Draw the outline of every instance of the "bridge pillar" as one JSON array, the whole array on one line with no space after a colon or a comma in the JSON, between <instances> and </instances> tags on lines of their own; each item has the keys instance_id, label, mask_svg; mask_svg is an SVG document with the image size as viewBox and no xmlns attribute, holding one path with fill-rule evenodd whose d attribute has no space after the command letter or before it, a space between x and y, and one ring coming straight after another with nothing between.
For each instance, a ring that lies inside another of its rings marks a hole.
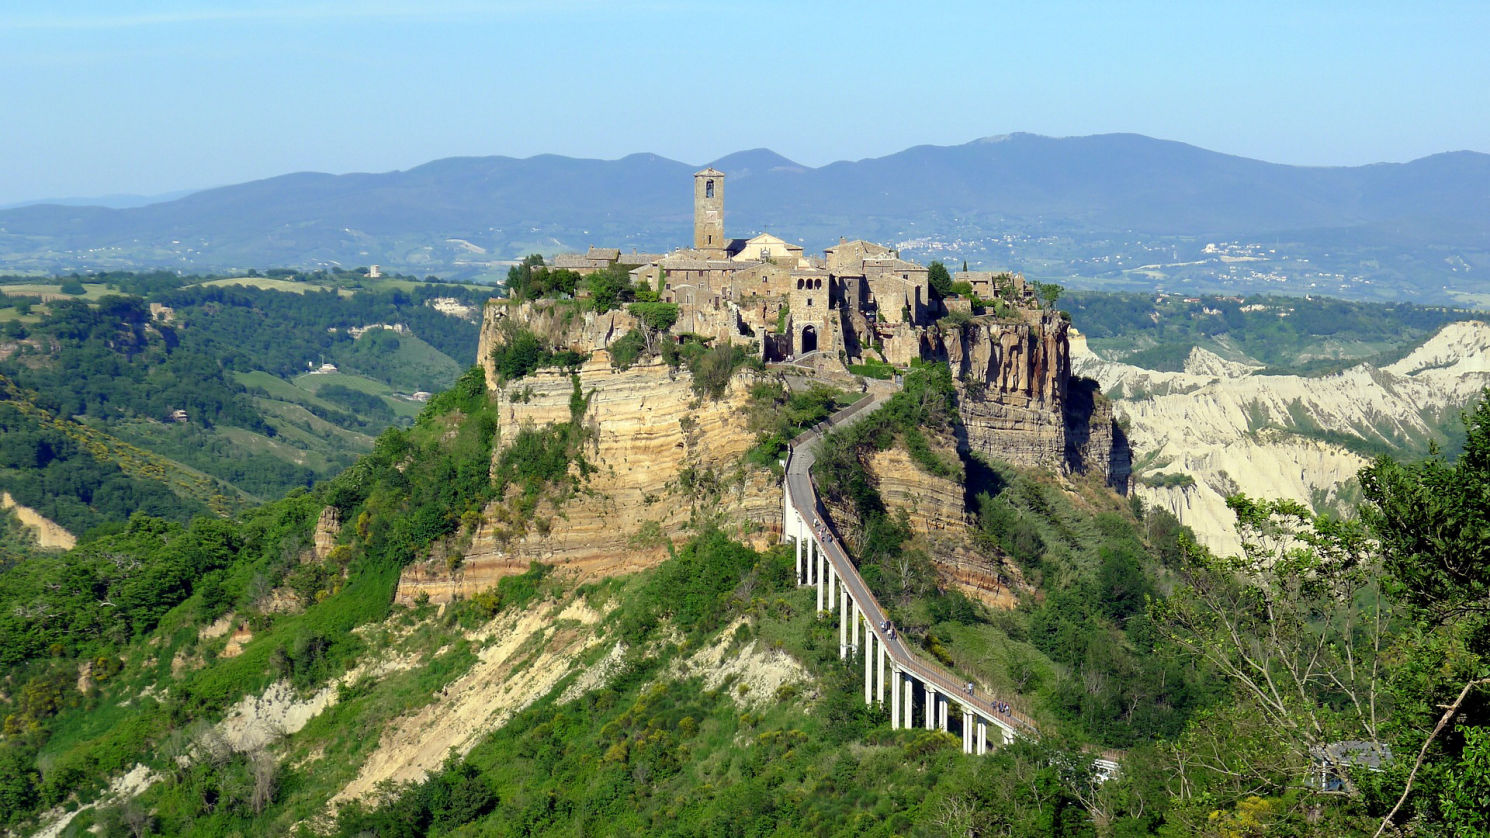
<instances>
[{"instance_id":1,"label":"bridge pillar","mask_svg":"<svg viewBox=\"0 0 1490 838\"><path fill-rule=\"evenodd\" d=\"M909 672L906 672L906 705L906 717L904 717L904 727L908 732L910 728L915 728L915 708L912 707L912 696L915 695L916 683L910 676Z\"/></svg>"},{"instance_id":2,"label":"bridge pillar","mask_svg":"<svg viewBox=\"0 0 1490 838\"><path fill-rule=\"evenodd\" d=\"M849 644L849 633L851 621L851 611L849 605L850 598L846 589L842 585L840 579L838 603L840 630L840 659L847 659Z\"/></svg>"},{"instance_id":3,"label":"bridge pillar","mask_svg":"<svg viewBox=\"0 0 1490 838\"><path fill-rule=\"evenodd\" d=\"M925 729L929 731L935 729L935 725L937 701L937 694L934 687L928 682L924 683L925 713Z\"/></svg>"},{"instance_id":4,"label":"bridge pillar","mask_svg":"<svg viewBox=\"0 0 1490 838\"><path fill-rule=\"evenodd\" d=\"M799 586L805 582L804 568L803 540L801 536L799 527L798 531L794 539L795 543L796 569L796 584Z\"/></svg>"},{"instance_id":5,"label":"bridge pillar","mask_svg":"<svg viewBox=\"0 0 1490 838\"><path fill-rule=\"evenodd\" d=\"M938 728L944 732L949 731L949 718L950 702L947 696L938 694L937 710Z\"/></svg>"},{"instance_id":6,"label":"bridge pillar","mask_svg":"<svg viewBox=\"0 0 1490 838\"><path fill-rule=\"evenodd\" d=\"M809 540L809 550L812 555L811 562L813 567L816 586L816 611L820 614L824 609L825 582L823 578L822 567L823 558L816 548L815 540Z\"/></svg>"},{"instance_id":7,"label":"bridge pillar","mask_svg":"<svg viewBox=\"0 0 1490 838\"><path fill-rule=\"evenodd\" d=\"M974 741L973 730L973 715L971 711L964 709L962 716L962 732L963 754L972 754Z\"/></svg>"},{"instance_id":8,"label":"bridge pillar","mask_svg":"<svg viewBox=\"0 0 1490 838\"><path fill-rule=\"evenodd\" d=\"M885 701L886 660L889 658L889 651L885 644L884 640L880 640L880 653L876 655L878 662L878 676L877 699L879 704L883 706Z\"/></svg>"},{"instance_id":9,"label":"bridge pillar","mask_svg":"<svg viewBox=\"0 0 1490 838\"><path fill-rule=\"evenodd\" d=\"M853 613L850 640L851 646L857 651L860 647L860 643L859 636L862 629L867 641L868 630L867 623L864 623L863 611L859 603L850 597Z\"/></svg>"},{"instance_id":10,"label":"bridge pillar","mask_svg":"<svg viewBox=\"0 0 1490 838\"><path fill-rule=\"evenodd\" d=\"M891 673L893 681L893 686L891 690L891 724L892 730L901 728L901 702L900 698L901 692L901 674L898 668L892 668ZM881 695L883 695L883 677L881 683Z\"/></svg>"},{"instance_id":11,"label":"bridge pillar","mask_svg":"<svg viewBox=\"0 0 1490 838\"><path fill-rule=\"evenodd\" d=\"M1000 727L1004 745L1011 744L1014 742L1014 733L1012 729Z\"/></svg>"},{"instance_id":12,"label":"bridge pillar","mask_svg":"<svg viewBox=\"0 0 1490 838\"><path fill-rule=\"evenodd\" d=\"M976 727L976 755L983 755L987 753L987 723L981 718L979 718Z\"/></svg>"},{"instance_id":13,"label":"bridge pillar","mask_svg":"<svg viewBox=\"0 0 1490 838\"><path fill-rule=\"evenodd\" d=\"M866 706L871 706L873 702L873 681L875 656L874 651L874 638L872 634L866 631L865 641L863 648L864 670L864 698Z\"/></svg>"}]
</instances>

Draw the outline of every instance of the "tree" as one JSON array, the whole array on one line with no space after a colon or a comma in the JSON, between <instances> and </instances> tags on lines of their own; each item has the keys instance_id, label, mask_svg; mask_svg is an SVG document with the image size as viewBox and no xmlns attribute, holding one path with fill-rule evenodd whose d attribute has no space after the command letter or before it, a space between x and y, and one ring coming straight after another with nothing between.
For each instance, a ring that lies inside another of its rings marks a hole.
<instances>
[{"instance_id":1,"label":"tree","mask_svg":"<svg viewBox=\"0 0 1490 838\"><path fill-rule=\"evenodd\" d=\"M624 303L634 299L634 290L630 280L629 271L622 265L613 265L607 268L590 274L587 281L591 294L591 299L594 310L598 313L604 313L619 307Z\"/></svg>"},{"instance_id":2,"label":"tree","mask_svg":"<svg viewBox=\"0 0 1490 838\"><path fill-rule=\"evenodd\" d=\"M639 320L643 327L642 331L647 351L652 354L657 352L655 341L657 335L670 329L676 324L679 316L679 308L676 304L661 302L637 302L629 305L628 311Z\"/></svg>"},{"instance_id":3,"label":"tree","mask_svg":"<svg viewBox=\"0 0 1490 838\"><path fill-rule=\"evenodd\" d=\"M939 261L932 261L928 267L928 281L934 294L938 299L952 294L952 278L944 264Z\"/></svg>"},{"instance_id":4,"label":"tree","mask_svg":"<svg viewBox=\"0 0 1490 838\"><path fill-rule=\"evenodd\" d=\"M1394 690L1405 727L1423 738L1416 760L1395 806L1380 825L1383 831L1396 816L1412 792L1420 768L1428 765L1417 807L1431 821L1470 823L1463 816L1485 794L1484 785L1467 784L1449 767L1485 764L1485 741L1474 731L1490 714L1487 643L1490 639L1490 390L1486 388L1477 407L1464 417L1466 441L1459 461L1450 464L1436 451L1424 462L1404 465L1384 456L1360 473L1364 518L1379 543L1387 579L1386 591L1405 606L1414 630L1403 634L1394 650L1401 663L1394 674ZM1474 834L1474 828L1456 834Z\"/></svg>"},{"instance_id":5,"label":"tree","mask_svg":"<svg viewBox=\"0 0 1490 838\"><path fill-rule=\"evenodd\" d=\"M1053 307L1062 294L1064 289L1059 284L1053 283L1034 282L1032 284L1037 297L1041 300L1044 305Z\"/></svg>"},{"instance_id":6,"label":"tree","mask_svg":"<svg viewBox=\"0 0 1490 838\"><path fill-rule=\"evenodd\" d=\"M1241 764L1225 771L1251 775L1251 781L1279 790L1304 784L1311 761L1331 743L1347 740L1381 741L1382 653L1391 625L1380 596L1380 561L1360 521L1326 520L1293 501L1260 501L1238 495L1227 499L1238 520L1244 551L1237 557L1219 557L1190 544L1175 592L1153 608L1159 624L1171 638L1216 669L1230 681L1237 705L1221 713L1241 712L1225 719L1228 726L1258 721L1255 755L1227 747ZM1335 766L1351 795L1359 795L1344 764Z\"/></svg>"},{"instance_id":7,"label":"tree","mask_svg":"<svg viewBox=\"0 0 1490 838\"><path fill-rule=\"evenodd\" d=\"M1438 455L1418 464L1405 465L1383 456L1360 474L1365 504L1362 515L1380 540L1385 568L1391 579L1391 593L1414 609L1415 614L1437 626L1462 616L1481 623L1490 615L1490 388L1485 389L1479 406L1464 419L1468 435L1459 461L1451 465Z\"/></svg>"}]
</instances>

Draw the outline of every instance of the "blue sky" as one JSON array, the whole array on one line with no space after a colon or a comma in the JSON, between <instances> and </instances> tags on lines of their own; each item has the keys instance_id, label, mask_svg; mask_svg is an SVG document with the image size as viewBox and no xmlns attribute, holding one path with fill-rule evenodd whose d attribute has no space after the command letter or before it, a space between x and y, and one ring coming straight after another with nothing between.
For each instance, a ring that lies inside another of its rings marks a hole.
<instances>
[{"instance_id":1,"label":"blue sky","mask_svg":"<svg viewBox=\"0 0 1490 838\"><path fill-rule=\"evenodd\" d=\"M610 158L645 150L695 164L763 145L808 165L882 155L916 144L957 144L987 135L1024 131L1060 136L1129 131L1276 162L1337 165L1406 160L1450 149L1490 150L1490 2L1076 2L754 2L746 3L426 0L422 2L87 0L65 3L10 0L0 22L0 203L47 197L163 192L231 183L295 171L387 171L446 156L558 154Z\"/></svg>"}]
</instances>

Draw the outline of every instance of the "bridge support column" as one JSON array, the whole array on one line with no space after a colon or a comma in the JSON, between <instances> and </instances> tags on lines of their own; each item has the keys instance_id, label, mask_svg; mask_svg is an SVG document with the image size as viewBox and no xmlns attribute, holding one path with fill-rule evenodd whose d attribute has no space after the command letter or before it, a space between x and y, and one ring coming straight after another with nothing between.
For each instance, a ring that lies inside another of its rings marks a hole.
<instances>
[{"instance_id":1,"label":"bridge support column","mask_svg":"<svg viewBox=\"0 0 1490 838\"><path fill-rule=\"evenodd\" d=\"M878 676L877 699L879 704L883 706L885 701L886 660L889 656L889 651L882 639L880 642L880 653L876 655L878 662Z\"/></svg>"},{"instance_id":2,"label":"bridge support column","mask_svg":"<svg viewBox=\"0 0 1490 838\"><path fill-rule=\"evenodd\" d=\"M816 612L821 613L824 609L825 583L823 579L822 567L823 557L817 549L815 541L809 540L809 550L812 556L810 560L812 564L816 586Z\"/></svg>"},{"instance_id":3,"label":"bridge support column","mask_svg":"<svg viewBox=\"0 0 1490 838\"><path fill-rule=\"evenodd\" d=\"M925 712L924 711L925 720L925 729L929 731L935 729L935 724L937 701L937 694L934 687L928 682L924 684Z\"/></svg>"},{"instance_id":4,"label":"bridge support column","mask_svg":"<svg viewBox=\"0 0 1490 838\"><path fill-rule=\"evenodd\" d=\"M859 636L862 629L867 641L868 630L867 626L864 622L863 612L859 603L851 599L853 616L851 625L850 642L851 646L856 650L860 649L860 643Z\"/></svg>"},{"instance_id":5,"label":"bridge support column","mask_svg":"<svg viewBox=\"0 0 1490 838\"><path fill-rule=\"evenodd\" d=\"M962 715L962 741L964 754L972 754L974 741L973 730L973 714L965 708Z\"/></svg>"},{"instance_id":6,"label":"bridge support column","mask_svg":"<svg viewBox=\"0 0 1490 838\"><path fill-rule=\"evenodd\" d=\"M846 589L842 585L840 579L838 602L840 629L840 660L847 659L849 644L849 635L851 620L850 598Z\"/></svg>"},{"instance_id":7,"label":"bridge support column","mask_svg":"<svg viewBox=\"0 0 1490 838\"><path fill-rule=\"evenodd\" d=\"M950 703L948 697L942 695L938 695L937 710L937 718L938 728L945 733L949 730L949 719Z\"/></svg>"},{"instance_id":8,"label":"bridge support column","mask_svg":"<svg viewBox=\"0 0 1490 838\"><path fill-rule=\"evenodd\" d=\"M914 680L907 675L904 680L904 702L903 700L904 711L903 726L907 729L914 727L913 716L913 696Z\"/></svg>"},{"instance_id":9,"label":"bridge support column","mask_svg":"<svg viewBox=\"0 0 1490 838\"><path fill-rule=\"evenodd\" d=\"M983 719L979 718L976 727L976 755L983 755L987 753L987 724Z\"/></svg>"},{"instance_id":10,"label":"bridge support column","mask_svg":"<svg viewBox=\"0 0 1490 838\"><path fill-rule=\"evenodd\" d=\"M901 674L898 668L892 668L891 673L893 684L891 691L891 725L892 730L901 728ZM881 683L881 694L883 694L883 677Z\"/></svg>"},{"instance_id":11,"label":"bridge support column","mask_svg":"<svg viewBox=\"0 0 1490 838\"><path fill-rule=\"evenodd\" d=\"M1013 743L1015 737L1012 729L1001 727L1002 741L1005 745Z\"/></svg>"},{"instance_id":12,"label":"bridge support column","mask_svg":"<svg viewBox=\"0 0 1490 838\"><path fill-rule=\"evenodd\" d=\"M799 586L805 584L803 542L799 526L795 539L796 571L796 584Z\"/></svg>"},{"instance_id":13,"label":"bridge support column","mask_svg":"<svg viewBox=\"0 0 1490 838\"><path fill-rule=\"evenodd\" d=\"M875 656L874 651L874 635L866 631L865 641L863 648L864 670L864 698L866 706L873 706L873 681Z\"/></svg>"}]
</instances>

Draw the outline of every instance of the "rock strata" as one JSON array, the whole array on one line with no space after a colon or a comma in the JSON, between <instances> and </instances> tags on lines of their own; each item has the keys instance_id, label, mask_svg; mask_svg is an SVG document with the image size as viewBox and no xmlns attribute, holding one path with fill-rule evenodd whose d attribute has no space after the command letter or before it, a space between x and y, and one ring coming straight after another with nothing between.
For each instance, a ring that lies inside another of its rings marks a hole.
<instances>
[{"instance_id":1,"label":"rock strata","mask_svg":"<svg viewBox=\"0 0 1490 838\"><path fill-rule=\"evenodd\" d=\"M658 361L621 371L613 369L605 352L597 352L579 372L580 388L589 401L581 421L593 432L583 454L594 470L578 493L557 507L545 501L522 536L500 518L500 501L489 507L469 543L458 548L459 562L438 557L406 568L396 598L409 603L422 593L438 603L488 588L502 577L523 572L533 560L588 577L610 576L645 569L667 558L669 545L685 538L685 525L696 517L717 517L722 525L761 548L779 539L781 488L769 472L744 470L739 463L755 441L742 419L753 378L741 373L720 398L701 398L692 391L692 376ZM499 416L498 440L511 440L522 428L570 421L574 382L567 373L541 372L495 390Z\"/></svg>"}]
</instances>

